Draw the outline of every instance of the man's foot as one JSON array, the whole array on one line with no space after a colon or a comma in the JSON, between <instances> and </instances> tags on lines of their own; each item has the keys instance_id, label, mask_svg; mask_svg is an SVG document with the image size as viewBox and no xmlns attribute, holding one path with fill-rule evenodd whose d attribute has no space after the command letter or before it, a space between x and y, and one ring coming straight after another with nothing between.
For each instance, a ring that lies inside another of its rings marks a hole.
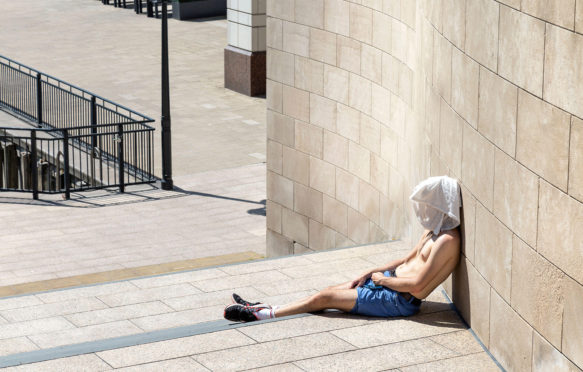
<instances>
[{"instance_id":1,"label":"man's foot","mask_svg":"<svg viewBox=\"0 0 583 372\"><path fill-rule=\"evenodd\" d=\"M234 293L232 295L232 299L234 303L239 304L245 306L253 306L260 305L260 302L251 303L241 298L238 294Z\"/></svg>"},{"instance_id":2,"label":"man's foot","mask_svg":"<svg viewBox=\"0 0 583 372\"><path fill-rule=\"evenodd\" d=\"M258 306L254 307L245 306L240 304L233 304L226 307L224 311L224 318L230 321L243 322L248 322L260 320L256 314L259 311L263 309L267 309L267 307Z\"/></svg>"}]
</instances>

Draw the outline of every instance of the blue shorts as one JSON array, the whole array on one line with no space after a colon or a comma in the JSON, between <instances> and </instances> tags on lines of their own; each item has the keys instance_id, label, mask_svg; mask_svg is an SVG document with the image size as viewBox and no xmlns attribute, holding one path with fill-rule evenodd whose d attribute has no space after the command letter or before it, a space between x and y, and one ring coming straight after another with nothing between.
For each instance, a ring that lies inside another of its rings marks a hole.
<instances>
[{"instance_id":1,"label":"blue shorts","mask_svg":"<svg viewBox=\"0 0 583 372\"><path fill-rule=\"evenodd\" d=\"M420 306L413 303L416 302L414 296L407 300L398 292L386 287L376 288L371 279L368 279L363 286L357 288L358 295L355 305L351 311L351 313L369 316L389 317L408 316L415 314L419 311ZM384 276L395 276L393 272L385 271Z\"/></svg>"}]
</instances>

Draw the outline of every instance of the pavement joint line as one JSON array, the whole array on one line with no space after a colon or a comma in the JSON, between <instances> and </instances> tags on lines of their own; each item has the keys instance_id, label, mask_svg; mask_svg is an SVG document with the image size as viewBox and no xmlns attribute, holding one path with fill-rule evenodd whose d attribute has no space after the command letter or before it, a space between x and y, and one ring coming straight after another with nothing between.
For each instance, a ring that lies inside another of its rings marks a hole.
<instances>
[{"instance_id":1,"label":"pavement joint line","mask_svg":"<svg viewBox=\"0 0 583 372\"><path fill-rule=\"evenodd\" d=\"M331 252L369 246L383 244L398 242L400 239L385 241L337 248L321 251L306 252L298 254L293 254L275 257L263 257L257 254L258 259L250 259L242 261L212 265L170 272L153 274L146 274L129 278L114 279L107 281L91 283L73 285L65 287L49 289L18 293L2 295L1 289L5 288L9 288L14 286L0 287L0 300L11 299L31 295L69 290L74 289L91 287L99 285L118 283L134 280L159 277L163 276L209 269L226 267L238 265L244 263L269 261L294 257L307 256L327 252ZM22 285L34 284L35 282L30 283L23 283ZM103 273L94 273L98 275Z\"/></svg>"},{"instance_id":2,"label":"pavement joint line","mask_svg":"<svg viewBox=\"0 0 583 372\"><path fill-rule=\"evenodd\" d=\"M143 278L147 278L183 272L205 269L219 266L227 264L239 264L245 262L254 261L262 258L263 256L251 251L223 255L199 258L131 268L120 269L96 273L25 283L0 287L0 300L10 298L61 290L92 286L109 283L114 283Z\"/></svg>"},{"instance_id":3,"label":"pavement joint line","mask_svg":"<svg viewBox=\"0 0 583 372\"><path fill-rule=\"evenodd\" d=\"M14 354L6 356L0 357L0 368L10 367L81 355L134 346L205 334L246 327L255 325L311 316L312 314L307 313L278 318L264 320L259 322L241 323L235 323L225 320L220 320L201 323L188 326L179 327L101 340L61 346L52 348Z\"/></svg>"}]
</instances>

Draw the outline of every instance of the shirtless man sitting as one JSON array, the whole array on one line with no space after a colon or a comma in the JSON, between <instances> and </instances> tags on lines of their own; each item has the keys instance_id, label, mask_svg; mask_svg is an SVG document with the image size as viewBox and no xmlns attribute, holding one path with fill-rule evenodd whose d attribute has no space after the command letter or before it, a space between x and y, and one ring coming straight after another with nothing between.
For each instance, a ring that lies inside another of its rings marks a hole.
<instances>
[{"instance_id":1,"label":"shirtless man sitting","mask_svg":"<svg viewBox=\"0 0 583 372\"><path fill-rule=\"evenodd\" d=\"M404 257L368 271L352 281L327 288L307 298L279 307L245 301L240 296L233 294L235 304L225 307L224 317L229 320L245 322L292 315L329 309L336 309L360 315L389 317L413 315L419 311L421 300L425 298L452 273L458 263L460 254L460 196L458 182L448 177L433 177L424 181L416 187L411 197L418 220L426 229L416 246Z\"/></svg>"}]
</instances>

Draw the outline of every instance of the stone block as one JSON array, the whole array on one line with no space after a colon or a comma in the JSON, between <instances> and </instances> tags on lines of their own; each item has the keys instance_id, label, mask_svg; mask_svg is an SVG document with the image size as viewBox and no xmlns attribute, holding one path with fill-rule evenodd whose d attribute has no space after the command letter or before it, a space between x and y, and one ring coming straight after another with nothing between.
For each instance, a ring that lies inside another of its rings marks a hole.
<instances>
[{"instance_id":1,"label":"stone block","mask_svg":"<svg viewBox=\"0 0 583 372\"><path fill-rule=\"evenodd\" d=\"M355 209L358 209L359 201L359 179L354 175L342 170L337 168L336 171L336 198L340 201L349 206Z\"/></svg>"},{"instance_id":2,"label":"stone block","mask_svg":"<svg viewBox=\"0 0 583 372\"><path fill-rule=\"evenodd\" d=\"M283 21L280 19L271 17L267 17L266 26L267 29L266 34L266 43L267 47L276 49L281 50L283 49Z\"/></svg>"},{"instance_id":3,"label":"stone block","mask_svg":"<svg viewBox=\"0 0 583 372\"><path fill-rule=\"evenodd\" d=\"M437 89L438 93L449 103L451 103L452 70L452 46L449 41L438 33L435 31L434 49L433 84Z\"/></svg>"},{"instance_id":4,"label":"stone block","mask_svg":"<svg viewBox=\"0 0 583 372\"><path fill-rule=\"evenodd\" d=\"M343 104L348 105L349 101L349 72L343 70L329 65L324 65L324 95L329 98Z\"/></svg>"},{"instance_id":5,"label":"stone block","mask_svg":"<svg viewBox=\"0 0 583 372\"><path fill-rule=\"evenodd\" d=\"M462 178L465 184L476 197L481 202L489 209L492 209L493 202L494 168L494 158L495 160L494 146L476 131L468 125L464 123L463 134L462 165Z\"/></svg>"},{"instance_id":6,"label":"stone block","mask_svg":"<svg viewBox=\"0 0 583 372\"><path fill-rule=\"evenodd\" d=\"M373 186L368 183L361 180L359 183L359 206L358 210L365 216L370 220L378 224L380 223L380 193Z\"/></svg>"},{"instance_id":7,"label":"stone block","mask_svg":"<svg viewBox=\"0 0 583 372\"><path fill-rule=\"evenodd\" d=\"M521 0L499 0L499 2L515 9L520 10L520 4Z\"/></svg>"},{"instance_id":8,"label":"stone block","mask_svg":"<svg viewBox=\"0 0 583 372\"><path fill-rule=\"evenodd\" d=\"M439 138L440 134L440 120L441 116L440 112L441 108L441 97L437 94L436 90L431 87L426 91L425 103L426 109L426 131L428 134L430 142L432 147L432 151L439 153L439 148L440 142Z\"/></svg>"},{"instance_id":9,"label":"stone block","mask_svg":"<svg viewBox=\"0 0 583 372\"><path fill-rule=\"evenodd\" d=\"M583 69L581 69L580 58L583 54L583 35L577 34L548 24L546 31L545 48L544 83L544 99L564 110L574 114L579 117L583 117Z\"/></svg>"},{"instance_id":10,"label":"stone block","mask_svg":"<svg viewBox=\"0 0 583 372\"><path fill-rule=\"evenodd\" d=\"M400 7L400 19L405 23L412 29L415 29L416 25L416 1L401 0Z\"/></svg>"},{"instance_id":11,"label":"stone block","mask_svg":"<svg viewBox=\"0 0 583 372\"><path fill-rule=\"evenodd\" d=\"M282 84L272 80L266 80L266 100L267 108L276 112L281 113L283 112L283 101Z\"/></svg>"},{"instance_id":12,"label":"stone block","mask_svg":"<svg viewBox=\"0 0 583 372\"><path fill-rule=\"evenodd\" d=\"M400 61L406 64L407 54L407 26L403 23L396 19L392 19L391 24L391 54Z\"/></svg>"},{"instance_id":13,"label":"stone block","mask_svg":"<svg viewBox=\"0 0 583 372\"><path fill-rule=\"evenodd\" d=\"M267 55L267 78L275 81L289 85L294 85L294 55L292 54L273 49L270 49Z\"/></svg>"},{"instance_id":14,"label":"stone block","mask_svg":"<svg viewBox=\"0 0 583 372\"><path fill-rule=\"evenodd\" d=\"M490 342L489 349L495 357L506 370L519 371L527 371L531 370L532 358L532 328L493 290L491 296L490 321Z\"/></svg>"},{"instance_id":15,"label":"stone block","mask_svg":"<svg viewBox=\"0 0 583 372\"><path fill-rule=\"evenodd\" d=\"M397 143L398 139L395 133L391 129L381 125L381 158L387 161L390 166L396 167L397 163Z\"/></svg>"},{"instance_id":16,"label":"stone block","mask_svg":"<svg viewBox=\"0 0 583 372\"><path fill-rule=\"evenodd\" d=\"M315 94L311 94L310 97L309 109L310 113L310 120L311 124L316 125L323 128L336 133L336 102L332 100Z\"/></svg>"},{"instance_id":17,"label":"stone block","mask_svg":"<svg viewBox=\"0 0 583 372\"><path fill-rule=\"evenodd\" d=\"M335 181L335 167L331 164L325 161L312 157L310 157L310 165L309 186L319 191L334 197L335 195L336 184Z\"/></svg>"},{"instance_id":18,"label":"stone block","mask_svg":"<svg viewBox=\"0 0 583 372\"><path fill-rule=\"evenodd\" d=\"M290 209L293 209L294 195L294 186L292 181L268 170L267 175L267 199L273 201Z\"/></svg>"},{"instance_id":19,"label":"stone block","mask_svg":"<svg viewBox=\"0 0 583 372\"><path fill-rule=\"evenodd\" d=\"M391 92L381 86L376 84L372 84L371 101L372 99L372 110L371 114L373 118L386 125L390 125L390 102Z\"/></svg>"},{"instance_id":20,"label":"stone block","mask_svg":"<svg viewBox=\"0 0 583 372\"><path fill-rule=\"evenodd\" d=\"M348 153L348 170L353 174L357 176L363 180L369 182L370 180L370 158L371 154L369 150L349 140Z\"/></svg>"},{"instance_id":21,"label":"stone block","mask_svg":"<svg viewBox=\"0 0 583 372\"><path fill-rule=\"evenodd\" d=\"M583 33L583 0L577 0L576 7L576 9L575 30L579 33Z\"/></svg>"},{"instance_id":22,"label":"stone block","mask_svg":"<svg viewBox=\"0 0 583 372\"><path fill-rule=\"evenodd\" d=\"M492 286L505 300L510 301L511 291L512 253L513 244L512 237L512 232L509 230L493 215L479 204L476 211L476 239L475 244L476 268Z\"/></svg>"},{"instance_id":23,"label":"stone block","mask_svg":"<svg viewBox=\"0 0 583 372\"><path fill-rule=\"evenodd\" d=\"M466 40L465 49L466 53L478 62L493 71L497 71L498 45L499 7L498 2L491 0L467 0L466 7Z\"/></svg>"},{"instance_id":24,"label":"stone block","mask_svg":"<svg viewBox=\"0 0 583 372\"><path fill-rule=\"evenodd\" d=\"M578 368L561 353L536 332L533 333L533 353L532 372L539 372L554 371L561 372L579 372L582 370Z\"/></svg>"},{"instance_id":25,"label":"stone block","mask_svg":"<svg viewBox=\"0 0 583 372\"><path fill-rule=\"evenodd\" d=\"M359 244L365 244L370 242L369 225L369 219L352 208L348 208L348 237L353 241Z\"/></svg>"},{"instance_id":26,"label":"stone block","mask_svg":"<svg viewBox=\"0 0 583 372\"><path fill-rule=\"evenodd\" d=\"M309 122L310 116L310 93L306 91L294 88L290 86L284 85L283 88L283 113L296 119L301 120L305 122Z\"/></svg>"},{"instance_id":27,"label":"stone block","mask_svg":"<svg viewBox=\"0 0 583 372\"><path fill-rule=\"evenodd\" d=\"M398 92L399 75L400 67L401 62L388 53L383 53L382 58L382 84L384 88L388 89L395 94L399 93Z\"/></svg>"},{"instance_id":28,"label":"stone block","mask_svg":"<svg viewBox=\"0 0 583 372\"><path fill-rule=\"evenodd\" d=\"M565 307L563 317L562 353L579 367L583 369L583 326L581 310L583 307L583 287L581 281L577 282L570 280L565 301Z\"/></svg>"},{"instance_id":29,"label":"stone block","mask_svg":"<svg viewBox=\"0 0 583 372\"><path fill-rule=\"evenodd\" d=\"M426 77L431 77L433 73L433 51L434 29L430 23L426 19L422 17L419 30L420 34L420 48L421 65L419 70L423 72Z\"/></svg>"},{"instance_id":30,"label":"stone block","mask_svg":"<svg viewBox=\"0 0 583 372\"><path fill-rule=\"evenodd\" d=\"M359 142L360 136L360 113L356 110L348 106L338 103L337 108L336 125L337 133L355 142Z\"/></svg>"},{"instance_id":31,"label":"stone block","mask_svg":"<svg viewBox=\"0 0 583 372\"><path fill-rule=\"evenodd\" d=\"M458 48L463 51L465 47L466 7L466 0L442 0L443 14L448 15L444 18L443 25L443 35Z\"/></svg>"},{"instance_id":32,"label":"stone block","mask_svg":"<svg viewBox=\"0 0 583 372\"><path fill-rule=\"evenodd\" d=\"M569 194L583 203L583 120L577 118L572 116L570 147L569 163L570 161L569 170L569 184L568 186Z\"/></svg>"},{"instance_id":33,"label":"stone block","mask_svg":"<svg viewBox=\"0 0 583 372\"><path fill-rule=\"evenodd\" d=\"M267 230L266 245L266 255L269 257L274 257L285 256L289 255L293 253L293 242L289 239L271 230Z\"/></svg>"},{"instance_id":34,"label":"stone block","mask_svg":"<svg viewBox=\"0 0 583 372\"><path fill-rule=\"evenodd\" d=\"M295 15L294 0L268 0L266 4L266 11L269 17L273 17L282 19L290 21L294 21Z\"/></svg>"},{"instance_id":35,"label":"stone block","mask_svg":"<svg viewBox=\"0 0 583 372\"><path fill-rule=\"evenodd\" d=\"M361 72L361 43L358 41L351 38L338 35L337 38L337 66L342 69L358 74L362 73Z\"/></svg>"},{"instance_id":36,"label":"stone block","mask_svg":"<svg viewBox=\"0 0 583 372\"><path fill-rule=\"evenodd\" d=\"M308 154L322 159L323 145L323 132L322 128L299 121L296 121L295 126L295 148ZM268 161L269 163L269 156Z\"/></svg>"},{"instance_id":37,"label":"stone block","mask_svg":"<svg viewBox=\"0 0 583 372\"><path fill-rule=\"evenodd\" d=\"M516 236L513 238L512 283L511 304L514 309L533 327L556 347L561 348L561 340L564 304L567 285L565 274L536 252Z\"/></svg>"},{"instance_id":38,"label":"stone block","mask_svg":"<svg viewBox=\"0 0 583 372\"><path fill-rule=\"evenodd\" d=\"M455 112L445 101L441 100L440 121L440 133L439 138L440 142L439 146L440 156L455 178L461 178L462 156L462 136L464 123L462 118L458 115Z\"/></svg>"},{"instance_id":39,"label":"stone block","mask_svg":"<svg viewBox=\"0 0 583 372\"><path fill-rule=\"evenodd\" d=\"M324 26L326 30L341 35L348 36L350 23L349 22L349 3L343 0L324 0Z\"/></svg>"},{"instance_id":40,"label":"stone block","mask_svg":"<svg viewBox=\"0 0 583 372\"><path fill-rule=\"evenodd\" d=\"M285 145L292 147L294 146L294 139L295 135L294 128L294 119L288 116L280 114L271 110L267 110L267 138Z\"/></svg>"},{"instance_id":41,"label":"stone block","mask_svg":"<svg viewBox=\"0 0 583 372\"><path fill-rule=\"evenodd\" d=\"M309 166L310 162L309 160L309 156L301 152L283 145L283 173L284 177L288 178L294 181L301 183L305 185L309 185Z\"/></svg>"},{"instance_id":42,"label":"stone block","mask_svg":"<svg viewBox=\"0 0 583 372\"><path fill-rule=\"evenodd\" d=\"M335 247L336 236L336 232L328 227L324 225L313 220L310 220L309 225L309 237L310 241L309 248L316 250L324 250L331 249Z\"/></svg>"},{"instance_id":43,"label":"stone block","mask_svg":"<svg viewBox=\"0 0 583 372\"><path fill-rule=\"evenodd\" d=\"M371 83L370 81L358 75L350 73L349 86L349 105L354 108L370 116L372 107L371 108L372 101L371 96L372 92Z\"/></svg>"},{"instance_id":44,"label":"stone block","mask_svg":"<svg viewBox=\"0 0 583 372\"><path fill-rule=\"evenodd\" d=\"M399 83L398 96L410 107L412 107L413 92L414 72L405 64L400 64L399 77Z\"/></svg>"},{"instance_id":45,"label":"stone block","mask_svg":"<svg viewBox=\"0 0 583 372\"><path fill-rule=\"evenodd\" d=\"M583 254L583 241L580 237L579 232L583 231L583 204L565 194L542 179L540 182L539 203L538 232L537 251L563 271L577 281L583 284Z\"/></svg>"},{"instance_id":46,"label":"stone block","mask_svg":"<svg viewBox=\"0 0 583 372\"><path fill-rule=\"evenodd\" d=\"M452 100L451 104L455 111L467 121L474 129L478 129L479 85L479 65L474 61L456 48L453 48L452 63L452 71L456 71L452 75Z\"/></svg>"},{"instance_id":47,"label":"stone block","mask_svg":"<svg viewBox=\"0 0 583 372\"><path fill-rule=\"evenodd\" d=\"M348 140L343 137L328 131L324 131L324 146L323 159L341 168L348 169Z\"/></svg>"},{"instance_id":48,"label":"stone block","mask_svg":"<svg viewBox=\"0 0 583 372\"><path fill-rule=\"evenodd\" d=\"M496 216L516 234L534 248L536 244L538 203L538 176L530 171L500 150L496 150L495 157L494 196L493 211Z\"/></svg>"},{"instance_id":49,"label":"stone block","mask_svg":"<svg viewBox=\"0 0 583 372\"><path fill-rule=\"evenodd\" d=\"M347 236L347 217L348 209L347 205L337 200L326 195L323 195L323 221L324 225L328 226L340 233Z\"/></svg>"},{"instance_id":50,"label":"stone block","mask_svg":"<svg viewBox=\"0 0 583 372\"><path fill-rule=\"evenodd\" d=\"M518 90L515 86L484 68L480 68L480 75L479 117L478 127L478 131L504 151L511 156L515 156L516 146L516 125L517 100Z\"/></svg>"},{"instance_id":51,"label":"stone block","mask_svg":"<svg viewBox=\"0 0 583 372\"><path fill-rule=\"evenodd\" d=\"M368 44L372 44L372 26L373 22L372 17L372 9L357 4L351 3L350 6L350 21L349 34L351 38L355 39Z\"/></svg>"},{"instance_id":52,"label":"stone block","mask_svg":"<svg viewBox=\"0 0 583 372\"><path fill-rule=\"evenodd\" d=\"M335 66L336 64L336 34L315 28L310 28L310 58L322 62Z\"/></svg>"},{"instance_id":53,"label":"stone block","mask_svg":"<svg viewBox=\"0 0 583 372\"><path fill-rule=\"evenodd\" d=\"M521 11L546 21L574 31L574 19L573 15L575 14L575 0L552 1L538 0L522 0L521 7Z\"/></svg>"},{"instance_id":54,"label":"stone block","mask_svg":"<svg viewBox=\"0 0 583 372\"><path fill-rule=\"evenodd\" d=\"M377 11L373 11L373 18L372 22L373 26L372 33L372 45L377 48L387 53L391 53L391 44L392 34L391 30L392 24L391 18L387 15Z\"/></svg>"},{"instance_id":55,"label":"stone block","mask_svg":"<svg viewBox=\"0 0 583 372\"><path fill-rule=\"evenodd\" d=\"M382 84L382 52L381 50L366 44L362 44L361 53L361 75L366 78L373 82L378 84Z\"/></svg>"},{"instance_id":56,"label":"stone block","mask_svg":"<svg viewBox=\"0 0 583 372\"><path fill-rule=\"evenodd\" d=\"M542 177L564 191L567 189L568 177L569 145L569 139L570 123L569 114L523 91L520 91L519 98L517 125L517 142L516 159Z\"/></svg>"},{"instance_id":57,"label":"stone block","mask_svg":"<svg viewBox=\"0 0 583 372\"><path fill-rule=\"evenodd\" d=\"M294 241L306 246L308 245L308 218L304 216L294 212L286 208L283 208L281 221L282 225L282 235L293 240Z\"/></svg>"},{"instance_id":58,"label":"stone block","mask_svg":"<svg viewBox=\"0 0 583 372\"><path fill-rule=\"evenodd\" d=\"M491 287L470 262L462 256L460 263L452 275L453 287L453 300L463 317L475 332L485 346L489 348L490 336L490 297Z\"/></svg>"},{"instance_id":59,"label":"stone block","mask_svg":"<svg viewBox=\"0 0 583 372\"><path fill-rule=\"evenodd\" d=\"M283 168L282 149L282 145L279 143L271 140L267 140L267 169L276 173L282 174Z\"/></svg>"},{"instance_id":60,"label":"stone block","mask_svg":"<svg viewBox=\"0 0 583 372\"><path fill-rule=\"evenodd\" d=\"M473 265L475 262L475 236L476 200L468 189L463 184L461 185L462 205L462 221L461 225L462 239L462 252Z\"/></svg>"},{"instance_id":61,"label":"stone block","mask_svg":"<svg viewBox=\"0 0 583 372\"><path fill-rule=\"evenodd\" d=\"M294 187L294 210L301 214L322 223L323 211L323 197L321 192L302 185L295 182Z\"/></svg>"},{"instance_id":62,"label":"stone block","mask_svg":"<svg viewBox=\"0 0 583 372\"><path fill-rule=\"evenodd\" d=\"M442 32L443 28L443 24L442 20L443 16L443 0L435 0L431 1L426 1L425 4L426 13L429 19L432 24L437 30L437 31Z\"/></svg>"},{"instance_id":63,"label":"stone block","mask_svg":"<svg viewBox=\"0 0 583 372\"><path fill-rule=\"evenodd\" d=\"M306 26L300 24L284 21L283 24L283 51L308 58L309 54L310 28Z\"/></svg>"},{"instance_id":64,"label":"stone block","mask_svg":"<svg viewBox=\"0 0 583 372\"><path fill-rule=\"evenodd\" d=\"M282 233L282 207L278 204L270 200L267 200L266 209L266 223L267 229L272 230L280 234Z\"/></svg>"},{"instance_id":65,"label":"stone block","mask_svg":"<svg viewBox=\"0 0 583 372\"><path fill-rule=\"evenodd\" d=\"M389 165L387 162L377 155L371 153L371 184L379 191L386 196L388 196L389 180Z\"/></svg>"},{"instance_id":66,"label":"stone block","mask_svg":"<svg viewBox=\"0 0 583 372\"><path fill-rule=\"evenodd\" d=\"M295 22L296 22L313 27L323 29L324 27L324 0L295 0Z\"/></svg>"},{"instance_id":67,"label":"stone block","mask_svg":"<svg viewBox=\"0 0 583 372\"><path fill-rule=\"evenodd\" d=\"M499 75L537 96L542 98L543 73L545 30L545 23L516 10L504 6L500 8L499 48L498 71Z\"/></svg>"},{"instance_id":68,"label":"stone block","mask_svg":"<svg viewBox=\"0 0 583 372\"><path fill-rule=\"evenodd\" d=\"M366 115L361 114L360 127L360 145L365 148L376 154L380 154L380 128L381 124L374 119Z\"/></svg>"},{"instance_id":69,"label":"stone block","mask_svg":"<svg viewBox=\"0 0 583 372\"><path fill-rule=\"evenodd\" d=\"M296 56L295 59L295 87L299 89L306 90L320 95L324 95L324 64L320 62L307 58Z\"/></svg>"}]
</instances>

